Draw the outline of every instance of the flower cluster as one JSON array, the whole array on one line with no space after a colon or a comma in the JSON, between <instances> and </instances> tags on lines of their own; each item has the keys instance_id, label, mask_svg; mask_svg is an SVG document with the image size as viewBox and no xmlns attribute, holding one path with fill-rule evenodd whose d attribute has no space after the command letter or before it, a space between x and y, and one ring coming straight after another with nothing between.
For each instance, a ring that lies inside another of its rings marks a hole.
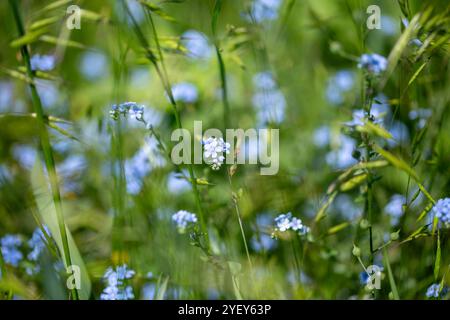
<instances>
[{"instance_id":1,"label":"flower cluster","mask_svg":"<svg viewBox=\"0 0 450 320\"><path fill-rule=\"evenodd\" d=\"M125 102L118 105L113 105L110 111L110 115L113 120L118 120L121 114L125 117L129 114L133 119L134 117L137 121L141 121L144 122L144 106L140 105L139 105L135 102Z\"/></svg>"},{"instance_id":2,"label":"flower cluster","mask_svg":"<svg viewBox=\"0 0 450 320\"><path fill-rule=\"evenodd\" d=\"M18 263L23 259L23 255L19 248L22 244L22 239L17 235L8 234L3 237L0 241L1 247L1 251L4 261L12 266L16 267L20 264Z\"/></svg>"},{"instance_id":3,"label":"flower cluster","mask_svg":"<svg viewBox=\"0 0 450 320\"><path fill-rule=\"evenodd\" d=\"M204 147L204 158L206 163L210 164L213 170L219 170L225 159L222 153L230 154L230 144L226 142L221 138L210 137L202 140Z\"/></svg>"},{"instance_id":4,"label":"flower cluster","mask_svg":"<svg viewBox=\"0 0 450 320\"><path fill-rule=\"evenodd\" d=\"M450 198L445 198L437 201L437 202L432 209L432 213L438 218L440 223L444 224L445 226L449 226L450 224Z\"/></svg>"},{"instance_id":5,"label":"flower cluster","mask_svg":"<svg viewBox=\"0 0 450 320\"><path fill-rule=\"evenodd\" d=\"M110 267L106 270L103 278L107 281L107 286L104 290L100 297L101 300L127 300L134 299L134 295L132 287L129 285L127 285L127 281L132 278L135 274L134 270L128 268L126 264L114 268Z\"/></svg>"},{"instance_id":6,"label":"flower cluster","mask_svg":"<svg viewBox=\"0 0 450 320\"><path fill-rule=\"evenodd\" d=\"M426 292L426 297L429 298L441 298L445 296L448 292L448 287L444 286L441 291L440 288L440 284L436 283L437 284L433 284L429 287L428 288Z\"/></svg>"},{"instance_id":7,"label":"flower cluster","mask_svg":"<svg viewBox=\"0 0 450 320\"><path fill-rule=\"evenodd\" d=\"M370 74L377 75L378 75L385 71L387 67L387 59L384 57L378 54L364 54L360 57L358 65L359 68L367 70Z\"/></svg>"},{"instance_id":8,"label":"flower cluster","mask_svg":"<svg viewBox=\"0 0 450 320\"><path fill-rule=\"evenodd\" d=\"M278 231L283 232L290 230L297 232L301 235L305 235L309 233L310 229L310 228L304 225L303 224L301 219L294 217L292 217L292 213L288 212L287 214L282 214L277 217L274 219L276 227L275 229Z\"/></svg>"},{"instance_id":9,"label":"flower cluster","mask_svg":"<svg viewBox=\"0 0 450 320\"><path fill-rule=\"evenodd\" d=\"M188 227L193 225L197 223L198 220L196 215L185 210L181 210L172 215L172 221L176 224L177 228L180 233L184 233Z\"/></svg>"}]
</instances>

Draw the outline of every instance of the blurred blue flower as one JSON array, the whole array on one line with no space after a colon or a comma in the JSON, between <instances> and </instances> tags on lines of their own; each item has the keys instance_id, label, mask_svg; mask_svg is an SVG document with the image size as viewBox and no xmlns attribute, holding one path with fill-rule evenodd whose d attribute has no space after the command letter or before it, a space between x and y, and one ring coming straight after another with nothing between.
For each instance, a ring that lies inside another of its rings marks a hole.
<instances>
[{"instance_id":1,"label":"blurred blue flower","mask_svg":"<svg viewBox=\"0 0 450 320\"><path fill-rule=\"evenodd\" d=\"M387 67L387 59L384 57L378 54L363 54L360 58L359 60L358 67L367 71L371 74L376 75L378 75L385 71Z\"/></svg>"},{"instance_id":2,"label":"blurred blue flower","mask_svg":"<svg viewBox=\"0 0 450 320\"><path fill-rule=\"evenodd\" d=\"M381 18L381 30L385 35L390 36L394 36L398 34L400 30L399 25L395 19L390 16L384 15Z\"/></svg>"},{"instance_id":3,"label":"blurred blue flower","mask_svg":"<svg viewBox=\"0 0 450 320\"><path fill-rule=\"evenodd\" d=\"M36 54L31 57L30 61L32 70L47 71L53 70L55 67L56 61L55 56L51 55L44 55Z\"/></svg>"},{"instance_id":4,"label":"blurred blue flower","mask_svg":"<svg viewBox=\"0 0 450 320\"><path fill-rule=\"evenodd\" d=\"M198 99L198 92L197 88L194 84L186 82L179 82L181 83L174 84L172 87L172 91L175 101L179 102L190 103L190 104L195 103Z\"/></svg>"},{"instance_id":5,"label":"blurred blue flower","mask_svg":"<svg viewBox=\"0 0 450 320\"><path fill-rule=\"evenodd\" d=\"M42 104L45 108L49 108L53 107L58 103L60 96L60 91L54 81L52 81L39 79L35 81L37 91L41 100Z\"/></svg>"},{"instance_id":6,"label":"blurred blue flower","mask_svg":"<svg viewBox=\"0 0 450 320\"><path fill-rule=\"evenodd\" d=\"M415 121L416 123L416 128L420 129L424 128L427 122L431 116L432 115L432 111L431 109L421 108L417 108L419 109L411 110L408 115L409 119Z\"/></svg>"},{"instance_id":7,"label":"blurred blue flower","mask_svg":"<svg viewBox=\"0 0 450 320\"><path fill-rule=\"evenodd\" d=\"M443 286L442 290L440 290L440 284L438 283L429 286L426 292L426 297L429 298L443 298L448 292L449 291L447 286Z\"/></svg>"},{"instance_id":8,"label":"blurred blue flower","mask_svg":"<svg viewBox=\"0 0 450 320\"><path fill-rule=\"evenodd\" d=\"M28 241L28 245L31 249L31 251L27 256L28 260L33 261L38 261L40 255L45 248L46 247L44 234L40 228L36 228L32 235L32 237ZM51 234L47 226L44 226L44 229L47 235Z\"/></svg>"},{"instance_id":9,"label":"blurred blue flower","mask_svg":"<svg viewBox=\"0 0 450 320\"><path fill-rule=\"evenodd\" d=\"M108 59L103 53L94 51L88 51L82 55L80 65L80 69L82 74L86 79L91 80L97 80L102 77L106 75L108 67Z\"/></svg>"},{"instance_id":10,"label":"blurred blue flower","mask_svg":"<svg viewBox=\"0 0 450 320\"><path fill-rule=\"evenodd\" d=\"M251 5L249 14L244 14L244 17L248 20L253 20L258 23L266 21L271 21L277 19L280 6L281 6L282 0L253 0Z\"/></svg>"},{"instance_id":11,"label":"blurred blue flower","mask_svg":"<svg viewBox=\"0 0 450 320\"><path fill-rule=\"evenodd\" d=\"M13 83L8 81L0 81L0 112L5 112L12 109L14 101L13 97L13 93L14 87Z\"/></svg>"},{"instance_id":12,"label":"blurred blue flower","mask_svg":"<svg viewBox=\"0 0 450 320\"><path fill-rule=\"evenodd\" d=\"M356 203L355 202L353 198L347 194L339 194L333 202L332 207L333 210L335 210L342 216L348 220L353 221L357 220L361 215L363 210L362 210L361 206Z\"/></svg>"},{"instance_id":13,"label":"blurred blue flower","mask_svg":"<svg viewBox=\"0 0 450 320\"><path fill-rule=\"evenodd\" d=\"M276 123L278 124L284 121L285 116L286 102L284 95L278 88L271 72L265 71L255 75L253 79L256 89L256 91L252 98L252 103L257 112L259 125L265 125L269 123Z\"/></svg>"},{"instance_id":14,"label":"blurred blue flower","mask_svg":"<svg viewBox=\"0 0 450 320\"><path fill-rule=\"evenodd\" d=\"M189 30L184 32L181 38L183 44L186 48L188 52L187 54L190 58L199 59L206 59L210 57L212 53L212 49L210 45L206 36L202 33L195 30Z\"/></svg>"},{"instance_id":15,"label":"blurred blue flower","mask_svg":"<svg viewBox=\"0 0 450 320\"><path fill-rule=\"evenodd\" d=\"M344 135L339 135L339 144L337 148L332 150L327 153L325 158L328 165L336 169L344 169L348 167L357 163L357 160L352 156L353 152L357 149L357 145L355 140L349 137Z\"/></svg>"},{"instance_id":16,"label":"blurred blue flower","mask_svg":"<svg viewBox=\"0 0 450 320\"><path fill-rule=\"evenodd\" d=\"M406 203L406 199L404 195L396 194L391 197L389 201L384 208L384 212L390 216L391 218L391 224L395 226L396 225L398 224L399 220L404 213L403 208L403 207Z\"/></svg>"},{"instance_id":17,"label":"blurred blue flower","mask_svg":"<svg viewBox=\"0 0 450 320\"><path fill-rule=\"evenodd\" d=\"M259 90L272 90L276 89L276 83L273 76L272 72L268 71L264 71L254 75L253 80L254 86Z\"/></svg>"},{"instance_id":18,"label":"blurred blue flower","mask_svg":"<svg viewBox=\"0 0 450 320\"><path fill-rule=\"evenodd\" d=\"M154 300L156 296L156 285L152 283L146 283L142 288L142 298L145 300Z\"/></svg>"},{"instance_id":19,"label":"blurred blue flower","mask_svg":"<svg viewBox=\"0 0 450 320\"><path fill-rule=\"evenodd\" d=\"M313 134L313 141L316 146L320 148L324 148L330 144L331 132L329 126L323 125L316 129Z\"/></svg>"},{"instance_id":20,"label":"blurred blue flower","mask_svg":"<svg viewBox=\"0 0 450 320\"><path fill-rule=\"evenodd\" d=\"M191 189L191 185L189 181L185 178L183 178L188 176L188 172L184 169L182 173L173 172L169 173L167 180L167 187L170 193L177 194L178 194Z\"/></svg>"},{"instance_id":21,"label":"blurred blue flower","mask_svg":"<svg viewBox=\"0 0 450 320\"><path fill-rule=\"evenodd\" d=\"M277 243L273 237L267 234L263 233L261 233L261 234L253 236L250 241L250 244L253 250L257 252L268 251L270 251L277 247Z\"/></svg>"},{"instance_id":22,"label":"blurred blue flower","mask_svg":"<svg viewBox=\"0 0 450 320\"><path fill-rule=\"evenodd\" d=\"M20 246L22 245L22 241L19 235L7 234L0 240L1 250L4 262L11 265L17 267L19 263L23 258L23 255L20 250Z\"/></svg>"},{"instance_id":23,"label":"blurred blue flower","mask_svg":"<svg viewBox=\"0 0 450 320\"><path fill-rule=\"evenodd\" d=\"M196 215L185 210L181 210L172 215L172 221L176 224L177 228L180 233L184 233L188 227L189 227L197 223L198 220Z\"/></svg>"},{"instance_id":24,"label":"blurred blue flower","mask_svg":"<svg viewBox=\"0 0 450 320\"><path fill-rule=\"evenodd\" d=\"M16 159L23 168L27 169L31 169L33 166L35 162L37 156L37 152L36 149L31 146L27 145L14 145L12 151L14 159Z\"/></svg>"},{"instance_id":25,"label":"blurred blue flower","mask_svg":"<svg viewBox=\"0 0 450 320\"><path fill-rule=\"evenodd\" d=\"M352 89L354 85L355 77L354 73L350 71L346 70L341 70L336 73L328 82L326 90L326 96L329 102L335 105L343 104L344 100L344 94Z\"/></svg>"},{"instance_id":26,"label":"blurred blue flower","mask_svg":"<svg viewBox=\"0 0 450 320\"><path fill-rule=\"evenodd\" d=\"M399 121L393 121L389 126L388 130L391 135L392 135L392 139L388 139L387 141L389 148L393 148L399 145L405 145L409 143L410 136L408 127L403 123Z\"/></svg>"}]
</instances>

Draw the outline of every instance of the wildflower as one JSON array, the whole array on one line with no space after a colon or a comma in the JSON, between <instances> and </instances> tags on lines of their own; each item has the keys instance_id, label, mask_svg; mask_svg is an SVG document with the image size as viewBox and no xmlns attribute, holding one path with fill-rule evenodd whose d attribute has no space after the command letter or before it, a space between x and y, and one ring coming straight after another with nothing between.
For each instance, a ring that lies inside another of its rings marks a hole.
<instances>
[{"instance_id":1,"label":"wildflower","mask_svg":"<svg viewBox=\"0 0 450 320\"><path fill-rule=\"evenodd\" d=\"M17 235L8 234L3 237L0 241L1 248L1 252L5 263L9 264L15 267L17 267L19 263L23 258L23 254L21 252L19 247L22 245L22 239Z\"/></svg>"},{"instance_id":2,"label":"wildflower","mask_svg":"<svg viewBox=\"0 0 450 320\"><path fill-rule=\"evenodd\" d=\"M344 169L356 163L357 161L352 155L354 151L357 147L356 141L353 139L344 135L340 135L340 139L338 148L329 152L325 157L327 164L336 169Z\"/></svg>"},{"instance_id":3,"label":"wildflower","mask_svg":"<svg viewBox=\"0 0 450 320\"><path fill-rule=\"evenodd\" d=\"M176 83L172 88L172 91L175 101L179 101L190 104L195 103L198 99L198 91L195 85L187 82Z\"/></svg>"},{"instance_id":4,"label":"wildflower","mask_svg":"<svg viewBox=\"0 0 450 320\"><path fill-rule=\"evenodd\" d=\"M316 129L313 134L313 141L316 146L320 148L323 148L329 145L331 136L331 131L329 127L324 125Z\"/></svg>"},{"instance_id":5,"label":"wildflower","mask_svg":"<svg viewBox=\"0 0 450 320\"><path fill-rule=\"evenodd\" d=\"M252 103L258 114L258 118L261 125L272 122L276 123L280 123L284 120L286 105L286 101L284 96L277 86L272 74L270 71L265 71L254 75L253 80L256 90L256 91L252 98Z\"/></svg>"},{"instance_id":6,"label":"wildflower","mask_svg":"<svg viewBox=\"0 0 450 320\"><path fill-rule=\"evenodd\" d=\"M450 198L444 198L438 200L432 209L432 211L433 215L439 219L439 222L445 226L450 226Z\"/></svg>"},{"instance_id":7,"label":"wildflower","mask_svg":"<svg viewBox=\"0 0 450 320\"><path fill-rule=\"evenodd\" d=\"M207 38L203 33L193 30L189 30L182 34L181 40L182 38L182 43L186 48L188 53L187 54L190 58L199 59L206 59L211 56L212 50Z\"/></svg>"},{"instance_id":8,"label":"wildflower","mask_svg":"<svg viewBox=\"0 0 450 320\"><path fill-rule=\"evenodd\" d=\"M426 124L429 118L431 117L432 113L431 109L419 108L420 109L416 109L409 112L408 116L410 120L417 121L416 126L418 129L422 129Z\"/></svg>"},{"instance_id":9,"label":"wildflower","mask_svg":"<svg viewBox=\"0 0 450 320\"><path fill-rule=\"evenodd\" d=\"M384 57L378 54L364 54L360 57L358 65L359 68L367 70L370 74L377 75L378 75L385 71L387 67L387 59Z\"/></svg>"},{"instance_id":10,"label":"wildflower","mask_svg":"<svg viewBox=\"0 0 450 320\"><path fill-rule=\"evenodd\" d=\"M275 218L276 230L281 231L279 232L284 232L288 230L292 230L297 232L301 235L305 235L310 232L310 228L304 225L303 224L301 219L294 217L292 217L292 213L288 212L287 214L282 214Z\"/></svg>"},{"instance_id":11,"label":"wildflower","mask_svg":"<svg viewBox=\"0 0 450 320\"><path fill-rule=\"evenodd\" d=\"M187 211L183 210L181 210L176 213L172 215L172 221L176 224L177 228L180 233L184 233L188 227L193 225L197 223L198 220L196 215Z\"/></svg>"},{"instance_id":12,"label":"wildflower","mask_svg":"<svg viewBox=\"0 0 450 320\"><path fill-rule=\"evenodd\" d=\"M55 65L55 57L52 55L44 55L36 54L31 57L30 61L31 67L32 70L47 71L54 69Z\"/></svg>"},{"instance_id":13,"label":"wildflower","mask_svg":"<svg viewBox=\"0 0 450 320\"><path fill-rule=\"evenodd\" d=\"M441 291L440 288L440 284L437 283L430 286L429 286L426 292L426 297L429 298L441 298L445 296L448 292L448 287L446 286L443 287Z\"/></svg>"},{"instance_id":14,"label":"wildflower","mask_svg":"<svg viewBox=\"0 0 450 320\"><path fill-rule=\"evenodd\" d=\"M347 219L351 221L355 221L356 220L360 217L362 212L362 208L358 205L355 202L352 198L352 197L346 194L339 194L334 201L332 205L332 208L338 212L336 213L338 213Z\"/></svg>"},{"instance_id":15,"label":"wildflower","mask_svg":"<svg viewBox=\"0 0 450 320\"><path fill-rule=\"evenodd\" d=\"M95 51L88 51L83 54L80 64L80 69L82 74L86 79L91 80L96 80L105 76L108 66L108 62L107 58L103 53Z\"/></svg>"},{"instance_id":16,"label":"wildflower","mask_svg":"<svg viewBox=\"0 0 450 320\"><path fill-rule=\"evenodd\" d=\"M106 271L103 278L106 280L107 285L100 297L101 300L127 300L134 299L134 295L132 287L129 285L127 285L127 280L131 279L135 275L135 271L131 269L125 264L115 268L109 267Z\"/></svg>"},{"instance_id":17,"label":"wildflower","mask_svg":"<svg viewBox=\"0 0 450 320\"><path fill-rule=\"evenodd\" d=\"M400 145L409 143L408 142L410 137L408 127L403 123L399 121L393 121L389 126L388 130L389 132L392 136L392 138L387 140L387 143L389 147L393 148L400 144Z\"/></svg>"},{"instance_id":18,"label":"wildflower","mask_svg":"<svg viewBox=\"0 0 450 320\"><path fill-rule=\"evenodd\" d=\"M32 168L35 162L35 160L37 156L37 152L35 148L29 145L14 145L12 150L13 154L13 156L20 164L23 168L30 169Z\"/></svg>"},{"instance_id":19,"label":"wildflower","mask_svg":"<svg viewBox=\"0 0 450 320\"><path fill-rule=\"evenodd\" d=\"M279 231L283 232L288 230L291 226L290 220L291 220L292 215L290 212L286 214L282 214L275 218L276 227Z\"/></svg>"},{"instance_id":20,"label":"wildflower","mask_svg":"<svg viewBox=\"0 0 450 320\"><path fill-rule=\"evenodd\" d=\"M167 182L167 189L168 189L170 193L177 194L181 193L190 189L191 185L187 179L185 178L188 174L186 170L182 170L182 172L180 173L172 172L168 175Z\"/></svg>"},{"instance_id":21,"label":"wildflower","mask_svg":"<svg viewBox=\"0 0 450 320\"><path fill-rule=\"evenodd\" d=\"M45 248L45 238L44 234L40 228L36 228L32 235L31 239L27 241L29 246L32 250L27 256L28 260L33 261L37 261L41 253ZM48 227L44 225L44 229L47 234L49 234L50 233Z\"/></svg>"},{"instance_id":22,"label":"wildflower","mask_svg":"<svg viewBox=\"0 0 450 320\"><path fill-rule=\"evenodd\" d=\"M335 105L340 105L343 101L343 94L351 90L354 84L354 73L350 71L346 70L342 70L337 72L334 76L329 79L326 91L326 96L329 102Z\"/></svg>"},{"instance_id":23,"label":"wildflower","mask_svg":"<svg viewBox=\"0 0 450 320\"><path fill-rule=\"evenodd\" d=\"M140 105L139 105L135 102L125 102L118 105L114 105L112 106L110 111L110 115L113 120L118 120L120 116L121 115L125 117L129 114L132 119L134 119L138 121L145 122L144 119L144 106Z\"/></svg>"},{"instance_id":24,"label":"wildflower","mask_svg":"<svg viewBox=\"0 0 450 320\"><path fill-rule=\"evenodd\" d=\"M206 139L203 139L204 151L204 156L206 163L210 164L213 170L219 170L225 159L222 153L230 154L230 144L226 142L221 138L210 137Z\"/></svg>"},{"instance_id":25,"label":"wildflower","mask_svg":"<svg viewBox=\"0 0 450 320\"><path fill-rule=\"evenodd\" d=\"M250 14L244 15L244 17L251 21L254 20L255 22L260 23L265 21L269 21L277 19L278 15L278 11L282 1L280 0L255 0L251 3Z\"/></svg>"},{"instance_id":26,"label":"wildflower","mask_svg":"<svg viewBox=\"0 0 450 320\"><path fill-rule=\"evenodd\" d=\"M392 225L397 225L401 216L403 215L403 206L406 202L406 198L402 195L398 194L394 194L390 199L386 206L384 207L384 211L391 217L391 221Z\"/></svg>"}]
</instances>

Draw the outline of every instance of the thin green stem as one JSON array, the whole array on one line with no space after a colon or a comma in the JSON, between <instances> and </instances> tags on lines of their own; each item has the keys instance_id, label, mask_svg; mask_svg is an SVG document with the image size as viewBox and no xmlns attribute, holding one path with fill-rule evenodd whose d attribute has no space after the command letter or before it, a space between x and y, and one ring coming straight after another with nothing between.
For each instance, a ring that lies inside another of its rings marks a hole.
<instances>
[{"instance_id":1,"label":"thin green stem","mask_svg":"<svg viewBox=\"0 0 450 320\"><path fill-rule=\"evenodd\" d=\"M179 112L176 101L175 101L169 79L167 75L162 52L159 42L155 25L150 12L148 14L149 19L152 29L152 31L160 60L161 68L159 66L156 57L151 50L148 42L135 19L125 1L122 0L123 5L133 25L133 28L141 44L147 52L147 57L153 65L161 81L173 109L178 129L183 129ZM192 163L187 166L190 178L194 196L200 221L200 227L205 238L207 251L209 254L210 248L210 242L203 210L201 203L200 194L198 189L197 182L194 172L193 164Z\"/></svg>"},{"instance_id":2,"label":"thin green stem","mask_svg":"<svg viewBox=\"0 0 450 320\"><path fill-rule=\"evenodd\" d=\"M29 84L33 104L38 122L41 146L50 182L52 192L53 200L55 207L60 234L62 241L65 261L67 266L71 266L72 264L68 241L67 233L61 203L61 199L53 154L49 136L45 123L45 117L41 101L34 82L34 73L31 67L30 56L27 46L25 45L21 47L21 54L26 66L28 76L31 80ZM25 35L25 30L23 25L17 0L9 0L19 34L21 37ZM76 300L79 298L77 289L75 287L72 291L72 298Z\"/></svg>"}]
</instances>

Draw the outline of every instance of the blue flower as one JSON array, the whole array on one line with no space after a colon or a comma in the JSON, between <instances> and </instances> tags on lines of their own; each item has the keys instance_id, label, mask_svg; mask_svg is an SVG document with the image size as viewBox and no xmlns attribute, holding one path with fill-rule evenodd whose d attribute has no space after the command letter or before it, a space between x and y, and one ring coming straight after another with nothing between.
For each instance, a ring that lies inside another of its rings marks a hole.
<instances>
[{"instance_id":1,"label":"blue flower","mask_svg":"<svg viewBox=\"0 0 450 320\"><path fill-rule=\"evenodd\" d=\"M417 121L416 126L418 129L422 129L426 124L428 120L431 117L432 113L432 109L419 108L418 109L412 110L409 112L408 116L410 120Z\"/></svg>"},{"instance_id":2,"label":"blue flower","mask_svg":"<svg viewBox=\"0 0 450 320\"><path fill-rule=\"evenodd\" d=\"M282 214L277 217L274 219L276 227L276 231L285 232L285 231L292 230L297 232L301 235L305 235L310 232L310 228L304 225L303 224L301 219L294 217L292 217L292 213L288 212L287 214Z\"/></svg>"},{"instance_id":3,"label":"blue flower","mask_svg":"<svg viewBox=\"0 0 450 320\"><path fill-rule=\"evenodd\" d=\"M448 292L448 287L446 286L443 287L441 291L440 288L440 284L437 284L437 283L430 286L429 286L426 292L426 297L429 298L443 298Z\"/></svg>"},{"instance_id":4,"label":"blue flower","mask_svg":"<svg viewBox=\"0 0 450 320\"><path fill-rule=\"evenodd\" d=\"M438 200L432 209L432 211L433 215L439 219L439 222L445 226L449 226L450 224L450 198L444 198Z\"/></svg>"},{"instance_id":5,"label":"blue flower","mask_svg":"<svg viewBox=\"0 0 450 320\"><path fill-rule=\"evenodd\" d=\"M89 52L84 53L81 60L80 67L81 72L86 79L90 80L96 80L106 75L108 64L107 57L103 53L99 52L87 51Z\"/></svg>"},{"instance_id":6,"label":"blue flower","mask_svg":"<svg viewBox=\"0 0 450 320\"><path fill-rule=\"evenodd\" d=\"M269 21L277 19L279 7L281 6L282 0L254 0L251 6L250 10L250 14L244 15L248 20L253 20L258 23L265 21Z\"/></svg>"},{"instance_id":7,"label":"blue flower","mask_svg":"<svg viewBox=\"0 0 450 320\"><path fill-rule=\"evenodd\" d=\"M336 169L344 169L348 167L357 163L357 161L352 155L354 150L358 148L355 140L349 137L344 135L339 136L340 139L338 147L335 149L330 151L325 157L327 164Z\"/></svg>"},{"instance_id":8,"label":"blue flower","mask_svg":"<svg viewBox=\"0 0 450 320\"><path fill-rule=\"evenodd\" d=\"M106 271L103 277L106 281L107 285L100 297L101 300L127 300L134 299L134 295L133 290L131 286L127 284L127 280L131 279L135 275L135 271L131 269L125 264L115 268L109 267Z\"/></svg>"},{"instance_id":9,"label":"blue flower","mask_svg":"<svg viewBox=\"0 0 450 320\"><path fill-rule=\"evenodd\" d=\"M181 82L172 86L172 91L175 101L178 101L190 104L195 103L198 99L198 91L195 85L191 83L185 82Z\"/></svg>"},{"instance_id":10,"label":"blue flower","mask_svg":"<svg viewBox=\"0 0 450 320\"><path fill-rule=\"evenodd\" d=\"M32 70L47 71L54 69L56 61L55 57L52 55L44 55L36 54L31 57L30 61Z\"/></svg>"},{"instance_id":11,"label":"blue flower","mask_svg":"<svg viewBox=\"0 0 450 320\"><path fill-rule=\"evenodd\" d=\"M212 52L211 47L208 41L206 36L202 33L194 30L189 30L182 34L181 40L182 38L182 43L186 48L188 52L187 55L192 58L197 59L206 59L210 57Z\"/></svg>"},{"instance_id":12,"label":"blue flower","mask_svg":"<svg viewBox=\"0 0 450 320\"><path fill-rule=\"evenodd\" d=\"M185 210L181 210L176 213L172 215L172 221L176 224L177 228L180 233L184 233L188 227L189 227L197 223L198 220L196 215Z\"/></svg>"},{"instance_id":13,"label":"blue flower","mask_svg":"<svg viewBox=\"0 0 450 320\"><path fill-rule=\"evenodd\" d=\"M185 191L190 190L191 186L191 185L187 179L185 178L188 174L186 170L183 170L182 173L172 172L168 175L167 182L167 189L168 189L170 193L177 194L181 193Z\"/></svg>"},{"instance_id":14,"label":"blue flower","mask_svg":"<svg viewBox=\"0 0 450 320\"><path fill-rule=\"evenodd\" d=\"M32 261L36 261L38 260L41 253L45 248L46 247L44 234L40 228L36 228L32 235L31 239L27 241L29 246L32 250L27 256L28 260ZM45 231L47 235L50 234L49 230L47 226L44 226Z\"/></svg>"},{"instance_id":15,"label":"blue flower","mask_svg":"<svg viewBox=\"0 0 450 320\"><path fill-rule=\"evenodd\" d=\"M334 75L328 82L326 90L326 96L329 102L336 105L343 103L344 99L343 95L347 92L353 88L354 82L355 77L353 72L346 70L341 70Z\"/></svg>"},{"instance_id":16,"label":"blue flower","mask_svg":"<svg viewBox=\"0 0 450 320\"><path fill-rule=\"evenodd\" d=\"M384 57L378 54L363 54L360 58L359 60L358 67L367 71L371 74L378 75L385 71L387 67L387 59Z\"/></svg>"},{"instance_id":17,"label":"blue flower","mask_svg":"<svg viewBox=\"0 0 450 320\"><path fill-rule=\"evenodd\" d=\"M286 102L284 95L278 88L271 72L265 71L254 75L253 81L256 88L256 91L252 98L252 103L258 114L258 121L260 125L264 125L268 123L281 123L284 119L285 116Z\"/></svg>"},{"instance_id":18,"label":"blue flower","mask_svg":"<svg viewBox=\"0 0 450 320\"><path fill-rule=\"evenodd\" d=\"M0 242L1 246L1 252L5 263L9 264L15 267L17 267L19 263L23 258L23 254L21 252L19 247L22 245L22 239L17 235L8 234L3 237Z\"/></svg>"},{"instance_id":19,"label":"blue flower","mask_svg":"<svg viewBox=\"0 0 450 320\"><path fill-rule=\"evenodd\" d=\"M390 199L386 206L384 207L384 211L391 217L391 221L392 225L397 225L401 216L403 215L404 211L403 212L403 207L406 203L406 198L402 195L398 194L394 194Z\"/></svg>"}]
</instances>

